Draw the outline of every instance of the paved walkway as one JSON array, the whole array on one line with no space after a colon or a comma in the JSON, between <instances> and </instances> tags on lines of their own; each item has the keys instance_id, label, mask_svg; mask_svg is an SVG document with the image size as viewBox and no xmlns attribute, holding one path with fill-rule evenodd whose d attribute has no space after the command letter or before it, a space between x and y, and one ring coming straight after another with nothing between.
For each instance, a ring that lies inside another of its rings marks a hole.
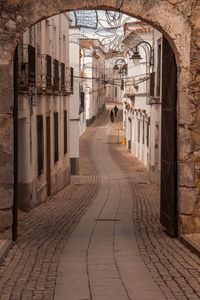
<instances>
[{"instance_id":1,"label":"paved walkway","mask_svg":"<svg viewBox=\"0 0 200 300\"><path fill-rule=\"evenodd\" d=\"M104 113L87 131L81 139L81 174L73 184L45 203L28 214L21 222L19 230L19 237L0 268L0 282L1 300L9 299L16 300L69 300L95 300L102 299L117 300L132 299L136 300L157 299L200 299L200 259L193 254L178 241L167 236L159 223L159 190L155 185L149 184L146 169L121 145L117 143L117 135L120 123L110 124L108 114Z\"/></svg>"},{"instance_id":2,"label":"paved walkway","mask_svg":"<svg viewBox=\"0 0 200 300\"><path fill-rule=\"evenodd\" d=\"M132 198L128 180L112 158L109 149L109 133L112 127L104 123L104 126L96 127L96 130L92 145L92 156L97 168L98 173L101 179L100 188L95 200L90 208L81 220L68 241L65 247L59 264L55 298L55 300L75 300L79 299L114 300L141 299L145 300L165 299L163 294L154 282L140 256L138 249L133 225L132 214Z\"/></svg>"}]
</instances>

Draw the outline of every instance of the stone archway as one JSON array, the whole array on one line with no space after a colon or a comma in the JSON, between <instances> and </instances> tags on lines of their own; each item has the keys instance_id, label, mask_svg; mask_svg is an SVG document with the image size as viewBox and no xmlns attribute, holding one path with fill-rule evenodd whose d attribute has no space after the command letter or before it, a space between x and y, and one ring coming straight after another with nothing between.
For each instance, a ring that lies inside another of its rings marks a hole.
<instances>
[{"instance_id":1,"label":"stone archway","mask_svg":"<svg viewBox=\"0 0 200 300\"><path fill-rule=\"evenodd\" d=\"M195 102L198 98L200 90L198 87L199 71L196 67L200 60L200 56L196 55L200 52L200 43L198 13L200 9L195 0L188 0L184 1L174 0L159 0L155 1L145 0L98 0L94 1L62 0L57 1L53 0L37 0L33 2L32 0L5 0L0 6L1 15L0 24L1 39L0 40L0 193L2 196L0 202L0 231L7 229L10 236L10 228L12 221L13 175L13 118L12 114L13 104L13 67L12 60L16 42L27 28L38 21L65 11L76 9L114 9L143 20L159 30L167 37L174 51L178 68L178 154L178 166L179 170L178 183L178 189L180 202L179 207L179 213L181 224L181 232L189 232L200 231L200 217L197 213L199 204L198 198L200 183L200 174L198 167L200 159L199 150L200 139L195 130L195 120L200 123L199 113L195 114L198 108ZM190 79L192 70L192 84ZM195 36L199 37L194 41ZM190 194L190 199L186 196Z\"/></svg>"}]
</instances>

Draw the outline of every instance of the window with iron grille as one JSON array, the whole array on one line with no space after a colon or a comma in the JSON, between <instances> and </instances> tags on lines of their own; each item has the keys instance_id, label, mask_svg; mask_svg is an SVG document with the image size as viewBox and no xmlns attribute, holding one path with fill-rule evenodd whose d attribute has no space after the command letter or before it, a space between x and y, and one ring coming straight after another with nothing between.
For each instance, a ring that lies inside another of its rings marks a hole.
<instances>
[{"instance_id":1,"label":"window with iron grille","mask_svg":"<svg viewBox=\"0 0 200 300\"><path fill-rule=\"evenodd\" d=\"M59 90L59 64L58 60L54 59L53 64L53 86L54 90Z\"/></svg>"},{"instance_id":2,"label":"window with iron grille","mask_svg":"<svg viewBox=\"0 0 200 300\"><path fill-rule=\"evenodd\" d=\"M35 55L35 49L33 46L26 44L19 44L18 47L18 76L19 90L27 90L30 85L32 86L35 85L35 74L36 76L35 67L35 62L36 64Z\"/></svg>"},{"instance_id":3,"label":"window with iron grille","mask_svg":"<svg viewBox=\"0 0 200 300\"><path fill-rule=\"evenodd\" d=\"M50 89L52 82L52 72L51 61L51 57L50 55L46 55L46 81L47 87L49 87Z\"/></svg>"},{"instance_id":4,"label":"window with iron grille","mask_svg":"<svg viewBox=\"0 0 200 300\"><path fill-rule=\"evenodd\" d=\"M65 64L63 63L61 63L60 66L61 82L61 91L65 91L66 88L65 83Z\"/></svg>"},{"instance_id":5,"label":"window with iron grille","mask_svg":"<svg viewBox=\"0 0 200 300\"><path fill-rule=\"evenodd\" d=\"M157 51L158 51L157 55L158 59L157 66L157 73L156 88L156 96L160 96L160 81L161 77L160 79L161 75L161 39L159 39L158 42Z\"/></svg>"},{"instance_id":6,"label":"window with iron grille","mask_svg":"<svg viewBox=\"0 0 200 300\"><path fill-rule=\"evenodd\" d=\"M43 173L44 155L44 149L43 132L43 117L42 115L38 115L37 118L37 152L38 170L38 175L41 175Z\"/></svg>"},{"instance_id":7,"label":"window with iron grille","mask_svg":"<svg viewBox=\"0 0 200 300\"><path fill-rule=\"evenodd\" d=\"M28 80L29 84L34 85L35 85L35 68L36 64L35 55L35 48L33 46L29 45L28 46Z\"/></svg>"},{"instance_id":8,"label":"window with iron grille","mask_svg":"<svg viewBox=\"0 0 200 300\"><path fill-rule=\"evenodd\" d=\"M63 123L64 129L63 127L64 139L64 154L66 154L68 149L66 148L68 148L67 141L67 111L62 112L64 113L63 119Z\"/></svg>"},{"instance_id":9,"label":"window with iron grille","mask_svg":"<svg viewBox=\"0 0 200 300\"><path fill-rule=\"evenodd\" d=\"M59 159L59 146L58 142L59 144L58 133L58 112L54 112L54 162L57 162Z\"/></svg>"}]
</instances>

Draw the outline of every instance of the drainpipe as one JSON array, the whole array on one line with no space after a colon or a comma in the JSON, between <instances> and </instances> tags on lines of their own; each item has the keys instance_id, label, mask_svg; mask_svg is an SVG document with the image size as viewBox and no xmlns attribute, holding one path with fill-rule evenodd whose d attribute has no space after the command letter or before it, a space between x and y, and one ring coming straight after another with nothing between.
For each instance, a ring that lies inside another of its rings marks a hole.
<instances>
[{"instance_id":1,"label":"drainpipe","mask_svg":"<svg viewBox=\"0 0 200 300\"><path fill-rule=\"evenodd\" d=\"M17 237L18 216L17 210L18 204L17 206L18 188L18 46L16 46L16 49L14 55L13 64L14 84L14 97L13 118L13 129L14 141L13 139L14 145L14 194L12 212L13 216L12 231L12 237L13 241L16 241Z\"/></svg>"}]
</instances>

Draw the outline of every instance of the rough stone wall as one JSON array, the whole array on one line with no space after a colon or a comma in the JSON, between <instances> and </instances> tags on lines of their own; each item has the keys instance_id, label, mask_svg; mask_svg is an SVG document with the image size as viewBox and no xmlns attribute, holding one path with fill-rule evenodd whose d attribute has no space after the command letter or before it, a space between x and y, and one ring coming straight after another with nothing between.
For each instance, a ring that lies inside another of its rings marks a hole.
<instances>
[{"instance_id":1,"label":"rough stone wall","mask_svg":"<svg viewBox=\"0 0 200 300\"><path fill-rule=\"evenodd\" d=\"M189 111L191 116L189 122L186 124L182 123L180 127L180 137L181 141L180 150L180 180L179 184L180 186L179 190L180 194L180 217L181 227L183 232L200 232L200 100L200 28L200 2L197 0L191 2L191 41L190 48L191 46L190 63L190 87L189 85L190 102L187 110L185 114Z\"/></svg>"},{"instance_id":2,"label":"rough stone wall","mask_svg":"<svg viewBox=\"0 0 200 300\"><path fill-rule=\"evenodd\" d=\"M12 59L15 46L24 31L31 25L40 20L70 9L91 8L117 9L143 20L155 27L168 37L176 56L178 68L178 121L179 125L178 129L179 169L180 174L179 183L181 187L179 191L179 207L181 214L181 231L200 231L199 217L194 214L188 201L194 204L194 209L198 208L199 202L197 201L200 184L200 157L198 153L200 139L195 130L196 125L200 124L200 112L198 112L198 81L200 78L200 73L198 61L200 60L199 49L200 46L199 31L200 24L198 15L200 11L198 1L189 0L88 0L18 0L2 0L0 3L0 129L0 195L4 195L0 199L0 228L5 228L10 226L12 222L10 208L12 204L13 184L13 164L12 111L13 102ZM190 46L191 28L192 32L191 48ZM187 193L193 197L186 198ZM197 41L194 40L198 37Z\"/></svg>"}]
</instances>

